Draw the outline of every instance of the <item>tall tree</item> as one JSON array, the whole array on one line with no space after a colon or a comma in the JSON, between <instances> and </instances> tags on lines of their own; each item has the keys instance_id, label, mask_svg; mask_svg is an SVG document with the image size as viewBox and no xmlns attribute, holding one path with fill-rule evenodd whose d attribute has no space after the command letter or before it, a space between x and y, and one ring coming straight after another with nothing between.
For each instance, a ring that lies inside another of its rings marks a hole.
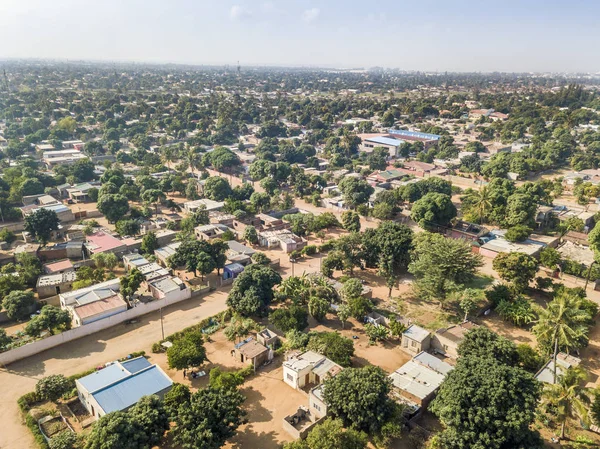
<instances>
[{"instance_id":1,"label":"tall tree","mask_svg":"<svg viewBox=\"0 0 600 449\"><path fill-rule=\"evenodd\" d=\"M30 233L33 238L37 238L44 246L48 241L53 231L58 230L60 222L55 211L44 208L39 208L34 212L26 216L24 222L24 227L26 231Z\"/></svg>"},{"instance_id":2,"label":"tall tree","mask_svg":"<svg viewBox=\"0 0 600 449\"><path fill-rule=\"evenodd\" d=\"M565 351L569 352L582 346L582 342L587 339L588 328L587 324L590 318L589 314L582 307L582 299L574 294L566 292L559 292L555 298L551 301L545 309L538 310L539 318L537 324L531 329L538 341L538 345L547 353L553 353L554 365L554 369L553 378L555 383L557 378L556 367L556 361L559 350Z\"/></svg>"},{"instance_id":3,"label":"tall tree","mask_svg":"<svg viewBox=\"0 0 600 449\"><path fill-rule=\"evenodd\" d=\"M589 416L588 409L590 402L590 397L587 391L582 385L587 379L587 374L582 367L571 367L558 377L558 382L554 384L546 384L543 396L546 402L550 404L561 426L560 439L564 439L568 420L578 418L589 424Z\"/></svg>"},{"instance_id":4,"label":"tall tree","mask_svg":"<svg viewBox=\"0 0 600 449\"><path fill-rule=\"evenodd\" d=\"M235 389L219 389L207 388L200 390L192 395L189 402L179 407L175 421L175 426L171 432L175 443L186 449L220 449L228 439L235 435L237 428L244 423L245 412L240 408L246 398Z\"/></svg>"},{"instance_id":5,"label":"tall tree","mask_svg":"<svg viewBox=\"0 0 600 449\"><path fill-rule=\"evenodd\" d=\"M497 271L501 278L511 283L516 292L522 292L528 287L530 282L534 277L537 271L538 264L536 259L526 254L518 252L512 252L508 253L501 253L496 256L493 261L493 268Z\"/></svg>"}]
</instances>

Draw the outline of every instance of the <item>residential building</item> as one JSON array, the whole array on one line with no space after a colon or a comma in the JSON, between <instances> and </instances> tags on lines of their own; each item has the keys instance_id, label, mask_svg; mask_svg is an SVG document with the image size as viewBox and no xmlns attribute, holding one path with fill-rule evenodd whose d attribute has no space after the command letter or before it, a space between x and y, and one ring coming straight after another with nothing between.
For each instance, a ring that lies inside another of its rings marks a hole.
<instances>
[{"instance_id":1,"label":"residential building","mask_svg":"<svg viewBox=\"0 0 600 449\"><path fill-rule=\"evenodd\" d=\"M172 301L173 302L191 298L191 289L179 278L174 276L168 275L161 278L158 278L148 282L147 281L148 289L153 297L158 300L163 299L168 302Z\"/></svg>"},{"instance_id":2,"label":"residential building","mask_svg":"<svg viewBox=\"0 0 600 449\"><path fill-rule=\"evenodd\" d=\"M447 231L446 236L457 239L463 239L469 241L476 241L489 233L488 229L480 225L463 221L458 219Z\"/></svg>"},{"instance_id":3,"label":"residential building","mask_svg":"<svg viewBox=\"0 0 600 449\"><path fill-rule=\"evenodd\" d=\"M27 206L21 207L21 212L24 218L40 209L46 209L55 212L60 222L70 222L75 220L75 217L71 209L49 195L45 195L43 198L47 199L46 197L52 198L53 202L44 202L43 204L39 204L39 199L35 204L31 204Z\"/></svg>"},{"instance_id":4,"label":"residential building","mask_svg":"<svg viewBox=\"0 0 600 449\"><path fill-rule=\"evenodd\" d=\"M194 228L194 232L196 236L199 240L209 241L217 238L221 238L223 234L230 230L231 233L235 232L226 225L218 224L208 224L206 225L201 225Z\"/></svg>"},{"instance_id":5,"label":"residential building","mask_svg":"<svg viewBox=\"0 0 600 449\"><path fill-rule=\"evenodd\" d=\"M298 250L300 250L307 245L307 240L294 234L289 229L283 229L276 231L267 231L259 232L259 244L268 248L275 248L279 247L287 253Z\"/></svg>"},{"instance_id":6,"label":"residential building","mask_svg":"<svg viewBox=\"0 0 600 449\"><path fill-rule=\"evenodd\" d=\"M245 340L235 345L234 350L232 350L232 356L234 356L236 360L253 366L254 371L265 363L273 358L273 354L272 350L257 341L252 337L250 337Z\"/></svg>"},{"instance_id":7,"label":"residential building","mask_svg":"<svg viewBox=\"0 0 600 449\"><path fill-rule=\"evenodd\" d=\"M187 213L191 213L196 211L199 209L203 209L209 211L218 211L224 206L224 202L219 202L211 200L206 198L197 200L189 201L184 203L184 209Z\"/></svg>"},{"instance_id":8,"label":"residential building","mask_svg":"<svg viewBox=\"0 0 600 449\"><path fill-rule=\"evenodd\" d=\"M75 327L87 324L123 312L127 309L127 305L119 293L120 287L120 279L113 279L84 288L65 293L59 294L61 308L70 312L73 318L73 326Z\"/></svg>"},{"instance_id":9,"label":"residential building","mask_svg":"<svg viewBox=\"0 0 600 449\"><path fill-rule=\"evenodd\" d=\"M283 380L294 389L304 389L310 386L318 386L329 377L333 377L342 370L342 367L321 354L311 351L307 351L299 354L293 355L283 362Z\"/></svg>"},{"instance_id":10,"label":"residential building","mask_svg":"<svg viewBox=\"0 0 600 449\"><path fill-rule=\"evenodd\" d=\"M108 252L114 253L118 255L121 255L126 252L128 248L124 242L108 233L103 231L99 231L86 237L86 241L85 246L86 252L90 255Z\"/></svg>"},{"instance_id":11,"label":"residential building","mask_svg":"<svg viewBox=\"0 0 600 449\"><path fill-rule=\"evenodd\" d=\"M87 156L78 150L73 148L73 149L56 150L46 151L43 152L42 160L49 170L58 165L71 165L78 161L83 159L87 159Z\"/></svg>"},{"instance_id":12,"label":"residential building","mask_svg":"<svg viewBox=\"0 0 600 449\"><path fill-rule=\"evenodd\" d=\"M152 365L144 356L120 362L116 362L104 368L75 381L79 399L83 405L93 417L97 419L109 413L119 411L125 411L137 403L143 396L156 395L162 398L171 388L173 383L158 365Z\"/></svg>"},{"instance_id":13,"label":"residential building","mask_svg":"<svg viewBox=\"0 0 600 449\"><path fill-rule=\"evenodd\" d=\"M417 408L425 407L431 401L447 375L453 368L453 366L426 352L420 352L411 360L402 366L389 376L390 380L392 381L394 392L399 400L411 403L417 406Z\"/></svg>"},{"instance_id":14,"label":"residential building","mask_svg":"<svg viewBox=\"0 0 600 449\"><path fill-rule=\"evenodd\" d=\"M76 281L77 277L76 271L71 271L60 273L44 275L39 277L36 284L36 290L40 299L46 298L57 295L61 293L72 291L72 283Z\"/></svg>"},{"instance_id":15,"label":"residential building","mask_svg":"<svg viewBox=\"0 0 600 449\"><path fill-rule=\"evenodd\" d=\"M49 263L43 265L43 271L47 274L55 274L62 273L75 270L72 261L68 259L61 260Z\"/></svg>"},{"instance_id":16,"label":"residential building","mask_svg":"<svg viewBox=\"0 0 600 449\"><path fill-rule=\"evenodd\" d=\"M433 146L437 145L438 141L442 137L439 135L428 133L424 133L416 131L402 130L398 130L390 129L387 134L391 137L411 142L422 142L425 150L427 150Z\"/></svg>"},{"instance_id":17,"label":"residential building","mask_svg":"<svg viewBox=\"0 0 600 449\"><path fill-rule=\"evenodd\" d=\"M222 278L224 280L237 278L244 270L245 268L243 264L237 263L232 263L227 264L223 267L223 271Z\"/></svg>"},{"instance_id":18,"label":"residential building","mask_svg":"<svg viewBox=\"0 0 600 449\"><path fill-rule=\"evenodd\" d=\"M413 324L402 334L401 347L407 353L418 354L429 349L431 339L430 332L414 324Z\"/></svg>"},{"instance_id":19,"label":"residential building","mask_svg":"<svg viewBox=\"0 0 600 449\"><path fill-rule=\"evenodd\" d=\"M433 335L431 342L431 347L437 352L452 358L458 358L458 353L457 351L460 344L464 339L466 334L471 330L479 326L469 321L462 322L463 323L445 328L438 329Z\"/></svg>"},{"instance_id":20,"label":"residential building","mask_svg":"<svg viewBox=\"0 0 600 449\"><path fill-rule=\"evenodd\" d=\"M155 250L155 255L157 259L160 264L166 267L168 265L168 261L169 257L173 255L181 244L181 242L175 242L168 245L162 247Z\"/></svg>"}]
</instances>

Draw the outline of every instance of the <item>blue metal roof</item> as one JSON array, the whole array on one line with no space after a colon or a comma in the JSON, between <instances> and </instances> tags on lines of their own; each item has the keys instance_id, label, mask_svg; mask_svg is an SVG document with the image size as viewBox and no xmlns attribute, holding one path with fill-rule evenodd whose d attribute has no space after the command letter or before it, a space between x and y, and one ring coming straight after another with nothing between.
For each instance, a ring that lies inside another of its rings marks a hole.
<instances>
[{"instance_id":1,"label":"blue metal roof","mask_svg":"<svg viewBox=\"0 0 600 449\"><path fill-rule=\"evenodd\" d=\"M398 146L405 142L404 141L387 137L372 137L374 138L369 138L365 139L366 141L371 142L387 145Z\"/></svg>"},{"instance_id":2,"label":"blue metal roof","mask_svg":"<svg viewBox=\"0 0 600 449\"><path fill-rule=\"evenodd\" d=\"M114 363L114 364L95 372L80 379L77 381L89 392L93 392L129 376L128 372L124 370L122 366L118 363Z\"/></svg>"},{"instance_id":3,"label":"blue metal roof","mask_svg":"<svg viewBox=\"0 0 600 449\"><path fill-rule=\"evenodd\" d=\"M121 365L128 371L133 374L134 374L153 365L144 357L138 357L133 359L122 362L121 361Z\"/></svg>"},{"instance_id":4,"label":"blue metal roof","mask_svg":"<svg viewBox=\"0 0 600 449\"><path fill-rule=\"evenodd\" d=\"M419 138L433 140L439 140L441 136L433 134L417 132L405 130L398 130L390 129L388 132L391 134L402 136Z\"/></svg>"},{"instance_id":5,"label":"blue metal roof","mask_svg":"<svg viewBox=\"0 0 600 449\"><path fill-rule=\"evenodd\" d=\"M145 369L92 394L104 412L107 413L124 410L135 404L144 396L156 394L172 386L172 382L157 366L153 365Z\"/></svg>"}]
</instances>

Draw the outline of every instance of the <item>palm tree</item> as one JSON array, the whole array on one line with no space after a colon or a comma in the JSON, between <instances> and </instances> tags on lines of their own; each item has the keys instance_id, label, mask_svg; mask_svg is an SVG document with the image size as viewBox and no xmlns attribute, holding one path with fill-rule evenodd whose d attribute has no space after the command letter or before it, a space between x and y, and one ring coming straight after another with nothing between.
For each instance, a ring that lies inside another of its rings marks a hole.
<instances>
[{"instance_id":1,"label":"palm tree","mask_svg":"<svg viewBox=\"0 0 600 449\"><path fill-rule=\"evenodd\" d=\"M492 204L491 200L488 186L483 186L478 192L473 204L473 209L475 214L477 218L477 223L483 223L487 217L489 212L492 208Z\"/></svg>"},{"instance_id":2,"label":"palm tree","mask_svg":"<svg viewBox=\"0 0 600 449\"><path fill-rule=\"evenodd\" d=\"M587 322L590 318L588 313L581 308L581 298L573 294L563 293L558 294L548 305L546 309L539 308L538 313L539 318L537 324L533 327L532 331L538 340L538 344L545 346L549 349L553 347L554 371L554 381L556 384L556 361L559 349L568 352L579 347L582 340L586 337L588 329Z\"/></svg>"},{"instance_id":3,"label":"palm tree","mask_svg":"<svg viewBox=\"0 0 600 449\"><path fill-rule=\"evenodd\" d=\"M564 374L559 377L559 382L553 385L548 384L544 391L543 396L555 412L556 416L561 424L561 430L559 439L564 439L567 422L569 418L580 418L585 422L589 422L588 413L588 406L590 402L590 398L586 389L580 385L587 379L587 373L580 367L570 367Z\"/></svg>"},{"instance_id":4,"label":"palm tree","mask_svg":"<svg viewBox=\"0 0 600 449\"><path fill-rule=\"evenodd\" d=\"M175 151L173 146L164 146L161 148L162 158L161 156L162 161L166 164L169 169L171 168L171 162L173 162L175 157Z\"/></svg>"},{"instance_id":5,"label":"palm tree","mask_svg":"<svg viewBox=\"0 0 600 449\"><path fill-rule=\"evenodd\" d=\"M188 147L185 151L183 159L187 162L190 168L192 175L194 175L194 169L197 168L200 161L199 155L195 148L193 147Z\"/></svg>"}]
</instances>

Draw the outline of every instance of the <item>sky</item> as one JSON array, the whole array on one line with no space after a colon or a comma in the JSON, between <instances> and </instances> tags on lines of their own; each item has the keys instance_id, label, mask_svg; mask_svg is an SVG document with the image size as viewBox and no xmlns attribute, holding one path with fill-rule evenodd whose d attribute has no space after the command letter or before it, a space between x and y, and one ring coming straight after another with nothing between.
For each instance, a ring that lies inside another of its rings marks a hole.
<instances>
[{"instance_id":1,"label":"sky","mask_svg":"<svg viewBox=\"0 0 600 449\"><path fill-rule=\"evenodd\" d=\"M217 65L226 64L286 66L311 66L345 68L366 68L375 66L408 70L438 71L567 72L600 72L600 0L477 0L211 0L0 0L0 58L28 58L123 61Z\"/></svg>"}]
</instances>

